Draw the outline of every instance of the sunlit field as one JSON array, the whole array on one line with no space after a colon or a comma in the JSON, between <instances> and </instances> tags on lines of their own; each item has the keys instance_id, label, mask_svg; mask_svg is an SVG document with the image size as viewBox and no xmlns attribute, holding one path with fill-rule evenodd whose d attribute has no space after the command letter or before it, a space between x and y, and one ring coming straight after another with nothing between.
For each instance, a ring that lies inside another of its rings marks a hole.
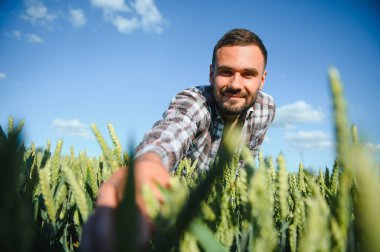
<instances>
[{"instance_id":1,"label":"sunlit field","mask_svg":"<svg viewBox=\"0 0 380 252\"><path fill-rule=\"evenodd\" d=\"M234 155L233 140L219 150L219 156L206 173L196 172L196 162L184 158L172 175L170 189L161 189L165 199L162 205L157 201L148 187L143 187L142 192L148 207L148 213L155 224L155 231L149 245L151 251L348 251L380 251L380 220L378 216L380 209L380 167L362 145L358 135L358 129L347 120L343 89L338 72L333 68L328 72L333 105L336 146L336 161L317 173L305 170L302 163L294 169L299 171L292 174L286 164L286 156L279 154L273 157L261 152L255 161L244 148L241 155ZM93 132L102 150L102 155L95 157L88 156L85 151L77 153L74 145L69 155L61 155L63 140L53 144L48 141L45 148L24 145L22 137L23 122L16 123L11 116L6 130L0 129L1 205L0 246L2 251L79 251L83 227L94 210L96 199L100 185L121 167L129 166L129 174L133 174L132 152L122 149L112 124L107 125L112 144L111 148L96 126L92 125ZM134 183L131 175L127 182L125 198L118 212L116 248L122 251L135 251L138 247L137 238L136 207L133 193ZM244 158L245 166L239 169L240 156Z\"/></svg>"}]
</instances>

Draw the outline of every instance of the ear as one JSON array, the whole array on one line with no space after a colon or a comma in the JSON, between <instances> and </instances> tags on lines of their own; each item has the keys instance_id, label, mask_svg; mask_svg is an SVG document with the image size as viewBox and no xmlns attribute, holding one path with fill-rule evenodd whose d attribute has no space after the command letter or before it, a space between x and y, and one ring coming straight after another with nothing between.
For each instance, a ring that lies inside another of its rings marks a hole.
<instances>
[{"instance_id":1,"label":"ear","mask_svg":"<svg viewBox=\"0 0 380 252\"><path fill-rule=\"evenodd\" d=\"M264 86L267 73L265 69L264 72L265 73L263 73L259 87L259 90L262 90Z\"/></svg>"},{"instance_id":2,"label":"ear","mask_svg":"<svg viewBox=\"0 0 380 252\"><path fill-rule=\"evenodd\" d=\"M209 80L210 84L213 85L214 83L214 66L212 64L210 65Z\"/></svg>"}]
</instances>

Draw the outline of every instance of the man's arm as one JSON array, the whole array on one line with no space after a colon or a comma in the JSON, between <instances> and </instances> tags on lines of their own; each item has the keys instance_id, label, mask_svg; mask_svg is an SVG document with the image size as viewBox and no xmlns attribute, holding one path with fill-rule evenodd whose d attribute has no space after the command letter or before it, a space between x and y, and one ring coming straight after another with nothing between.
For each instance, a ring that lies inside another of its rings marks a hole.
<instances>
[{"instance_id":1,"label":"man's arm","mask_svg":"<svg viewBox=\"0 0 380 252\"><path fill-rule=\"evenodd\" d=\"M116 209L122 200L128 173L128 168L121 168L112 175L109 180L105 181L100 187L97 200L95 213L89 219L84 228L81 246L81 251L114 251L115 247L115 240L116 218L115 220ZM155 153L150 152L140 156L135 160L134 165L136 192L136 202L140 210L138 214L139 229L137 234L138 238L138 247L143 248L147 246L149 240L153 230L153 225L147 214L145 204L141 194L141 187L145 184L151 187L155 195L158 199L162 200L162 196L159 191L158 186L164 187L168 187L169 181L169 171L162 165L161 158Z\"/></svg>"},{"instance_id":2,"label":"man's arm","mask_svg":"<svg viewBox=\"0 0 380 252\"><path fill-rule=\"evenodd\" d=\"M162 198L157 185L168 188L170 175L169 172L180 160L187 150L196 133L199 128L205 128L208 112L201 95L193 91L187 90L176 95L172 101L162 120L156 123L151 131L147 134L142 142L137 149L134 165L134 169L136 190L136 202L140 210L141 217L140 224L142 228L139 233L143 241L147 242L152 231L152 225L146 213L146 208L141 193L141 188L145 184L151 187L156 197L162 201ZM127 168L123 168L113 174L110 179L102 184L99 191L95 213L90 219L85 227L83 240L85 244L90 245L89 249L83 251L91 251L98 248L92 244L107 243L112 243L114 226L114 209L118 207L123 197L127 173Z\"/></svg>"},{"instance_id":3,"label":"man's arm","mask_svg":"<svg viewBox=\"0 0 380 252\"><path fill-rule=\"evenodd\" d=\"M154 190L155 195L161 199L158 190L155 189L155 182L166 187L169 177L169 173L180 160L187 150L189 145L194 138L199 128L205 128L209 113L204 104L206 100L201 93L194 90L186 90L176 95L171 102L168 109L163 115L163 119L157 122L153 127L145 136L141 144L137 147L135 165L136 198L140 207L145 210L141 199L140 192L142 185L146 184ZM125 185L126 169L121 169L114 174L108 181L104 182L100 189L97 201L97 206L104 206L114 208L121 202L123 190Z\"/></svg>"},{"instance_id":4,"label":"man's arm","mask_svg":"<svg viewBox=\"0 0 380 252\"><path fill-rule=\"evenodd\" d=\"M199 90L194 88L195 89L186 90L176 95L171 102L168 109L164 114L162 119L156 123L153 127L145 136L141 144L137 147L136 154L137 157L148 152L156 152L161 158L162 163L170 172L174 169L188 150L191 143L195 138L197 133L208 127L211 119L210 114L206 105L206 99Z\"/></svg>"}]
</instances>

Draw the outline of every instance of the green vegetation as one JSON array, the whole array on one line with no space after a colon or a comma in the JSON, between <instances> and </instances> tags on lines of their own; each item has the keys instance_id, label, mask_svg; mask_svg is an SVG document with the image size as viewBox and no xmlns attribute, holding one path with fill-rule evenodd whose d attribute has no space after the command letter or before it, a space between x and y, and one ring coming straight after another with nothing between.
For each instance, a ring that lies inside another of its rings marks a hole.
<instances>
[{"instance_id":1,"label":"green vegetation","mask_svg":"<svg viewBox=\"0 0 380 252\"><path fill-rule=\"evenodd\" d=\"M148 206L148 212L154 221L156 229L150 244L151 251L337 251L380 251L380 221L377 215L380 211L380 173L379 168L360 143L356 128L348 126L342 89L337 70L330 70L329 75L334 104L334 115L336 131L337 155L336 161L332 168L315 174L306 171L301 162L298 173L288 173L285 158L281 153L274 162L271 157L264 158L260 153L258 165L250 158L247 150L243 149L242 156L246 162L245 168L239 168L238 164L241 157L233 154L233 146L222 146L217 159L208 172L200 173L194 170L196 163L184 158L171 179L171 189L162 189L165 200L161 207L148 187L143 187L143 194ZM101 183L106 180L120 167L130 165L129 173L133 175L133 164L129 164L128 155L122 151L120 144L112 125L108 125L113 147L109 147L97 128L92 126L93 131L104 153L99 158L89 157L83 151L76 156L72 147L70 155L61 155L63 141L58 141L53 153L49 141L45 149L39 149L34 146L25 147L20 136L23 122L16 127L10 117L7 134L0 127L1 208L0 245L2 251L77 251L81 240L82 227L94 209L96 196ZM134 202L134 182L131 175L127 182L125 198L118 212L118 236L124 238L118 240L118 248L127 251L136 249L136 206Z\"/></svg>"}]
</instances>

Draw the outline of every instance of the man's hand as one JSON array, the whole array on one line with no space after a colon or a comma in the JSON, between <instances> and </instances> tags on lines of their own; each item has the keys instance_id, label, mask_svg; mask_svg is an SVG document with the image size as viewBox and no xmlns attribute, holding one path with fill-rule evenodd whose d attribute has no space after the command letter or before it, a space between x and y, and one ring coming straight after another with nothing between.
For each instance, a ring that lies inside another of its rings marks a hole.
<instances>
[{"instance_id":1,"label":"man's hand","mask_svg":"<svg viewBox=\"0 0 380 252\"><path fill-rule=\"evenodd\" d=\"M123 167L117 171L106 181L102 184L99 190L97 200L97 204L96 202L97 207L103 206L112 208L116 208L122 200L123 194L125 187L127 172L127 168Z\"/></svg>"},{"instance_id":2,"label":"man's hand","mask_svg":"<svg viewBox=\"0 0 380 252\"><path fill-rule=\"evenodd\" d=\"M115 242L116 226L115 210L122 201L128 174L128 168L122 168L117 171L106 181L100 187L96 205L97 205L96 211L89 219L85 226L81 246L81 251L114 251L117 245ZM151 219L147 216L146 207L141 192L142 186L146 184L151 187L156 197L162 202L162 196L159 191L157 185L168 187L169 183L169 173L163 165L159 156L154 153L148 153L135 160L134 166L136 193L136 202L140 210L137 216L137 239L136 243L138 251L146 251L149 246L149 241L152 235L154 228Z\"/></svg>"},{"instance_id":3,"label":"man's hand","mask_svg":"<svg viewBox=\"0 0 380 252\"><path fill-rule=\"evenodd\" d=\"M143 155L136 159L135 164L135 170L134 168L136 187L136 201L138 205L144 214L146 214L146 206L142 197L141 190L143 185L148 185L152 189L154 194L158 200L162 203L163 202L163 198L159 190L158 185L167 188L169 187L169 181L170 175L168 171L162 164L160 156L152 152Z\"/></svg>"},{"instance_id":4,"label":"man's hand","mask_svg":"<svg viewBox=\"0 0 380 252\"><path fill-rule=\"evenodd\" d=\"M141 187L146 184L151 187L156 197L161 201L163 200L158 188L157 185L165 187L169 187L169 173L166 168L162 164L161 159L157 154L150 152L141 156L135 160L134 165L136 192L136 202L144 215L146 215L146 207L141 194ZM115 208L119 205L123 197L125 187L127 172L127 168L121 168L112 175L110 179L102 184L100 188L97 200L97 206L103 206Z\"/></svg>"}]
</instances>

